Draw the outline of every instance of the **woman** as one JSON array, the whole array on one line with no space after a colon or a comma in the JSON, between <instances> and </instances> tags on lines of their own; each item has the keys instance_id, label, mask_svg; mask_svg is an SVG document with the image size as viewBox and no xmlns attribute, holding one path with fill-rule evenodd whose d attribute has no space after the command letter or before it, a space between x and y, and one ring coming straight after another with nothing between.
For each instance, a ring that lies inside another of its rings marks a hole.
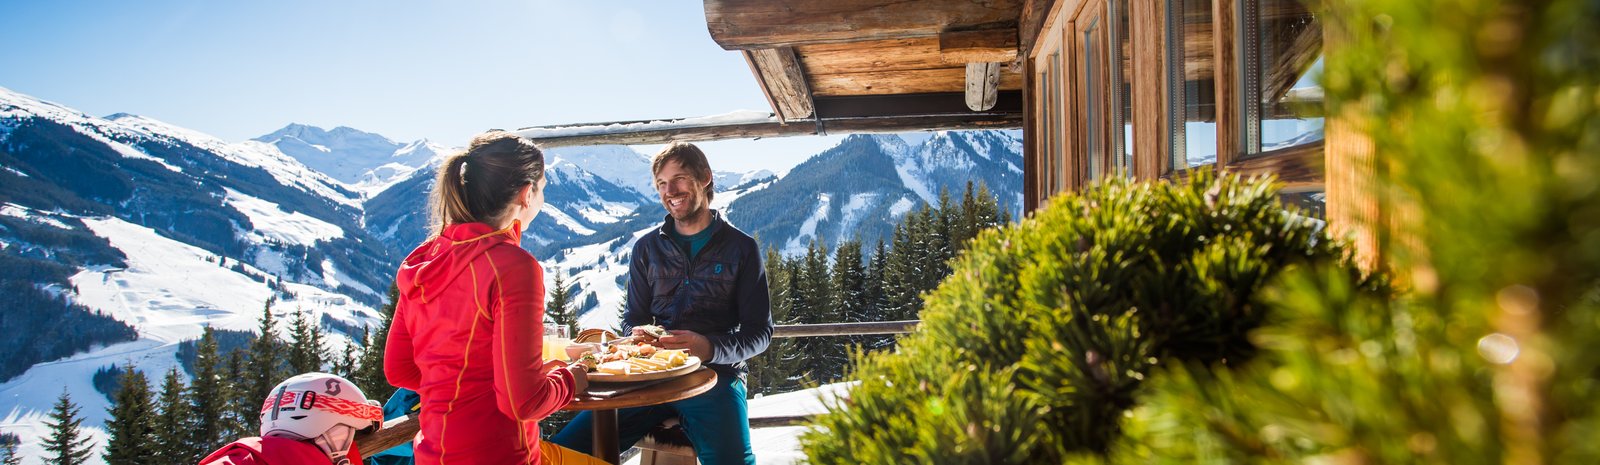
<instances>
[{"instance_id":1,"label":"woman","mask_svg":"<svg viewBox=\"0 0 1600 465\"><path fill-rule=\"evenodd\" d=\"M476 137L465 152L450 157L441 167L431 199L433 237L414 250L402 263L397 278L400 294L385 351L385 372L389 383L421 394L420 433L414 449L417 463L526 464L562 461L554 445L541 443L538 421L564 406L587 387L585 372L561 362L541 360L545 292L539 263L518 245L524 227L536 216L544 202L544 155L531 141L508 133L493 132Z\"/></svg>"}]
</instances>

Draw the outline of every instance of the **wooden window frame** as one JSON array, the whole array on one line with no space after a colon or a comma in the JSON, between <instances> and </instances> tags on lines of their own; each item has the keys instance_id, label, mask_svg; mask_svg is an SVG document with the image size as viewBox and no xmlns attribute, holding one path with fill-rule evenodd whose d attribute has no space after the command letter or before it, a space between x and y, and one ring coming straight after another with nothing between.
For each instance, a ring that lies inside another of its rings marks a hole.
<instances>
[{"instance_id":1,"label":"wooden window frame","mask_svg":"<svg viewBox=\"0 0 1600 465\"><path fill-rule=\"evenodd\" d=\"M1172 180L1186 179L1197 169L1216 169L1248 175L1275 174L1287 189L1300 191L1317 189L1325 184L1324 163L1324 142L1317 142L1265 152L1246 158L1242 135L1244 122L1242 112L1243 102L1239 67L1242 53L1240 41L1239 13L1243 2L1257 0L1215 0L1212 6L1215 98L1217 153L1215 164L1171 171L1162 177ZM1162 57L1166 56L1166 38L1163 32ZM1169 83L1162 79L1162 87L1164 96Z\"/></svg>"}]
</instances>

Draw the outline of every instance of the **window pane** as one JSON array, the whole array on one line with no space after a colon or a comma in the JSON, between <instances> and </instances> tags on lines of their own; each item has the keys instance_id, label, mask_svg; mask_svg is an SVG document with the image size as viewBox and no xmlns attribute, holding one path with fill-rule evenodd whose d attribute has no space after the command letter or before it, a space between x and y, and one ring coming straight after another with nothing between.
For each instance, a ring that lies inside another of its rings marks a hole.
<instances>
[{"instance_id":1,"label":"window pane","mask_svg":"<svg viewBox=\"0 0 1600 465\"><path fill-rule=\"evenodd\" d=\"M1320 25L1310 10L1299 0L1247 0L1241 3L1240 18L1243 53L1240 60L1241 94L1243 100L1241 134L1246 156L1318 141L1323 138L1322 91L1316 80L1321 68L1322 33Z\"/></svg>"},{"instance_id":2,"label":"window pane","mask_svg":"<svg viewBox=\"0 0 1600 465\"><path fill-rule=\"evenodd\" d=\"M1100 32L1101 22L1099 16L1089 20L1089 24L1082 32L1081 61L1083 65L1081 77L1083 118L1085 118L1085 131L1084 138L1086 145L1085 155L1087 163L1086 178L1090 180L1099 179L1104 171L1100 161L1105 153L1105 116L1101 106L1103 95L1101 76L1103 55L1099 49L1103 47L1097 37Z\"/></svg>"},{"instance_id":3,"label":"window pane","mask_svg":"<svg viewBox=\"0 0 1600 465\"><path fill-rule=\"evenodd\" d=\"M1113 137L1111 141L1119 145L1112 150L1114 168L1124 175L1131 175L1133 168L1133 126L1130 83L1133 66L1131 60L1131 48L1129 40L1129 17L1127 0L1111 0L1110 5L1110 17L1114 19L1112 32L1114 39L1112 43L1112 84L1114 93L1112 129L1120 134Z\"/></svg>"},{"instance_id":4,"label":"window pane","mask_svg":"<svg viewBox=\"0 0 1600 465\"><path fill-rule=\"evenodd\" d=\"M1050 55L1049 66L1051 76L1052 96L1048 103L1053 116L1050 132L1054 141L1052 157L1053 168L1052 173L1052 192L1059 192L1065 189L1067 174L1067 151L1066 146L1069 142L1066 138L1066 120L1065 115L1069 114L1066 108L1067 100L1065 95L1066 89L1066 78L1062 54L1059 49ZM1062 44L1064 48L1070 45Z\"/></svg>"},{"instance_id":5,"label":"window pane","mask_svg":"<svg viewBox=\"0 0 1600 465\"><path fill-rule=\"evenodd\" d=\"M1212 0L1168 0L1168 81L1170 105L1169 123L1171 156L1166 167L1169 172L1215 163L1217 143L1216 139L1215 98Z\"/></svg>"}]
</instances>

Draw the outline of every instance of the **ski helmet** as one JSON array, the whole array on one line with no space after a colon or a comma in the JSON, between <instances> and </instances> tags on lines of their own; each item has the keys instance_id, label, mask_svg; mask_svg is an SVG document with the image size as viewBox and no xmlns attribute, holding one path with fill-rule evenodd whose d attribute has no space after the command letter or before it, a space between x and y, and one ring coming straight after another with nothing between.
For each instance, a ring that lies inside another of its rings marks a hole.
<instances>
[{"instance_id":1,"label":"ski helmet","mask_svg":"<svg viewBox=\"0 0 1600 465\"><path fill-rule=\"evenodd\" d=\"M278 384L269 395L261 410L260 435L314 441L337 426L346 426L355 430L377 429L383 422L383 412L378 403L367 399L357 386L342 377L330 374L313 372L294 376Z\"/></svg>"}]
</instances>

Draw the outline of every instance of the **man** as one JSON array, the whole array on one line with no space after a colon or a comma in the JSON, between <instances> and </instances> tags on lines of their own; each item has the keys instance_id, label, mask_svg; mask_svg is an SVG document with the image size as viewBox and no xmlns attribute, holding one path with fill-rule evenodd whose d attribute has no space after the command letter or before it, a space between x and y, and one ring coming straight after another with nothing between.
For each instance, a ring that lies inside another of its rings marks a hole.
<instances>
[{"instance_id":1,"label":"man","mask_svg":"<svg viewBox=\"0 0 1600 465\"><path fill-rule=\"evenodd\" d=\"M686 349L718 374L717 383L710 391L689 399L656 406L619 410L619 447L627 450L649 430L669 418L678 417L702 464L754 464L746 406L745 361L765 351L773 331L767 283L761 253L753 238L724 221L718 212L708 207L713 196L712 172L704 153L694 145L680 142L669 145L653 158L652 169L655 185L668 215L660 229L637 240L632 253L624 328L631 331L639 325L656 324L670 331L657 342L667 349ZM552 439L556 444L592 454L591 414L584 411Z\"/></svg>"}]
</instances>

